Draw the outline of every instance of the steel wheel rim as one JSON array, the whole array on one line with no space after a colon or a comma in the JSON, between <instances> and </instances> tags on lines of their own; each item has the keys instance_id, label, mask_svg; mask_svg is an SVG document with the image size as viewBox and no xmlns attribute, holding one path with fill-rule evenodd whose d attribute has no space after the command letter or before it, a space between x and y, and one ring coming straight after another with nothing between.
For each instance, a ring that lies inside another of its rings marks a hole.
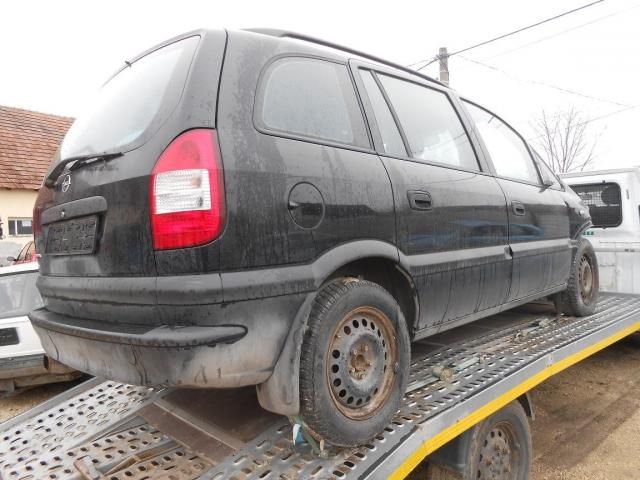
<instances>
[{"instance_id":1,"label":"steel wheel rim","mask_svg":"<svg viewBox=\"0 0 640 480\"><path fill-rule=\"evenodd\" d=\"M580 261L579 274L580 294L582 299L585 304L589 304L592 298L594 289L594 280L593 269L590 258L584 254Z\"/></svg>"},{"instance_id":2,"label":"steel wheel rim","mask_svg":"<svg viewBox=\"0 0 640 480\"><path fill-rule=\"evenodd\" d=\"M499 423L491 428L485 438L481 447L476 477L479 480L512 480L519 471L521 467L521 447L511 426L507 423Z\"/></svg>"},{"instance_id":3,"label":"steel wheel rim","mask_svg":"<svg viewBox=\"0 0 640 480\"><path fill-rule=\"evenodd\" d=\"M376 414L385 404L393 389L398 358L397 343L394 327L389 317L375 307L357 307L346 314L333 331L327 352L326 377L334 404L343 415L354 420L364 420Z\"/></svg>"}]
</instances>

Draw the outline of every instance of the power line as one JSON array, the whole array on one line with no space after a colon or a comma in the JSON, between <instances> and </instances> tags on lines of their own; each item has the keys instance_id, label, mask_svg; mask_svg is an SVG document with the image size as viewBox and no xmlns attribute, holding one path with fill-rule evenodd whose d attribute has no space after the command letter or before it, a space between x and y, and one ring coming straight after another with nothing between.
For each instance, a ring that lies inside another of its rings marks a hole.
<instances>
[{"instance_id":1,"label":"power line","mask_svg":"<svg viewBox=\"0 0 640 480\"><path fill-rule=\"evenodd\" d=\"M548 36L546 36L520 46L486 57L486 59L490 59L515 52L522 49L565 34L579 29L608 19L619 15L628 11L636 9L640 7L640 3L633 6L604 16L603 16L582 24L566 29Z\"/></svg>"},{"instance_id":2,"label":"power line","mask_svg":"<svg viewBox=\"0 0 640 480\"><path fill-rule=\"evenodd\" d=\"M606 118L631 110L639 107L639 105L631 105L624 108L611 112L604 114L603 115L586 120L576 125L580 126L588 124Z\"/></svg>"},{"instance_id":3,"label":"power line","mask_svg":"<svg viewBox=\"0 0 640 480\"><path fill-rule=\"evenodd\" d=\"M590 3L548 18L510 32L490 39L464 48L449 54L448 57L450 57L465 52L505 38L530 29L582 10L597 4L604 2L604 0L597 0ZM425 59L408 66L414 66L424 62L429 62L418 68L417 71L419 71L435 62L439 60L439 57Z\"/></svg>"},{"instance_id":4,"label":"power line","mask_svg":"<svg viewBox=\"0 0 640 480\"><path fill-rule=\"evenodd\" d=\"M531 80L523 79L507 72L492 65L460 55L460 58L468 62L476 64L500 73L522 83L525 83L544 86L559 91L591 100L612 104L623 107L631 107L632 105L586 94L573 90L537 80Z\"/></svg>"}]
</instances>

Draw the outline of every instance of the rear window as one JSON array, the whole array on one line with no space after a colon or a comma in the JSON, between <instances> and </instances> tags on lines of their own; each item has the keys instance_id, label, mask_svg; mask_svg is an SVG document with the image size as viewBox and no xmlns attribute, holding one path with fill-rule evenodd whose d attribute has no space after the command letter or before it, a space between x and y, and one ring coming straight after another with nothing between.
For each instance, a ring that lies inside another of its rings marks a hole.
<instances>
[{"instance_id":1,"label":"rear window","mask_svg":"<svg viewBox=\"0 0 640 480\"><path fill-rule=\"evenodd\" d=\"M36 280L39 272L32 272L16 273L0 275L0 319L27 315L29 312L42 306L42 300L36 286Z\"/></svg>"},{"instance_id":2,"label":"rear window","mask_svg":"<svg viewBox=\"0 0 640 480\"><path fill-rule=\"evenodd\" d=\"M140 146L153 135L166 120L179 102L193 56L199 40L197 35L173 43L148 54L122 69L104 85L91 105L74 123L70 129L61 146L61 159L78 155L131 150Z\"/></svg>"},{"instance_id":3,"label":"rear window","mask_svg":"<svg viewBox=\"0 0 640 480\"><path fill-rule=\"evenodd\" d=\"M264 129L325 141L362 147L370 147L361 111L355 95L355 90L346 66L332 62L300 57L292 57L278 60L269 66L265 74L258 103L258 123Z\"/></svg>"},{"instance_id":4,"label":"rear window","mask_svg":"<svg viewBox=\"0 0 640 480\"><path fill-rule=\"evenodd\" d=\"M572 189L582 200L589 208L593 226L601 228L616 227L622 223L622 214L621 191L619 184L611 182L602 182L604 183L577 185L569 185Z\"/></svg>"}]
</instances>

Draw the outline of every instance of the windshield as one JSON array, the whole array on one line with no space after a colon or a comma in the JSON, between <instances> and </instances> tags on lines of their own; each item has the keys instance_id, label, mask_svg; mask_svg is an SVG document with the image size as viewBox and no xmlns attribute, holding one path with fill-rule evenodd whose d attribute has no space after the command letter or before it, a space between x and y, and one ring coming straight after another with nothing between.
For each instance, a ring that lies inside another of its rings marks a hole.
<instances>
[{"instance_id":1,"label":"windshield","mask_svg":"<svg viewBox=\"0 0 640 480\"><path fill-rule=\"evenodd\" d=\"M37 271L14 273L0 276L0 318L16 317L26 315L33 310L42 306L42 300L36 287Z\"/></svg>"},{"instance_id":2,"label":"windshield","mask_svg":"<svg viewBox=\"0 0 640 480\"><path fill-rule=\"evenodd\" d=\"M75 156L116 151L127 151L139 147L149 139L167 119L179 102L199 38L194 36L176 42L149 53L120 71L103 86L87 111L75 121L61 145L60 158L64 159Z\"/></svg>"}]
</instances>

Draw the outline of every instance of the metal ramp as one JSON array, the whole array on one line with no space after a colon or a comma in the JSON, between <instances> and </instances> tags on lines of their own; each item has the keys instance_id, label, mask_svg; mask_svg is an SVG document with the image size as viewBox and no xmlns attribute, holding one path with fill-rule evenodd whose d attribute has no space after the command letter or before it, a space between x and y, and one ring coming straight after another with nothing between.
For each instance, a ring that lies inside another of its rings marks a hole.
<instances>
[{"instance_id":1,"label":"metal ramp","mask_svg":"<svg viewBox=\"0 0 640 480\"><path fill-rule=\"evenodd\" d=\"M173 480L196 479L300 479L404 478L424 457L545 379L640 328L640 296L602 294L597 314L585 318L556 317L547 305L535 304L505 312L414 344L410 381L401 410L387 427L367 444L353 449L327 450L318 456L308 445L292 445L292 428L287 419L259 408L253 388L224 391L151 389L92 379L5 423L0 425L0 478L4 480L87 479L113 480L156 479Z\"/></svg>"}]
</instances>

